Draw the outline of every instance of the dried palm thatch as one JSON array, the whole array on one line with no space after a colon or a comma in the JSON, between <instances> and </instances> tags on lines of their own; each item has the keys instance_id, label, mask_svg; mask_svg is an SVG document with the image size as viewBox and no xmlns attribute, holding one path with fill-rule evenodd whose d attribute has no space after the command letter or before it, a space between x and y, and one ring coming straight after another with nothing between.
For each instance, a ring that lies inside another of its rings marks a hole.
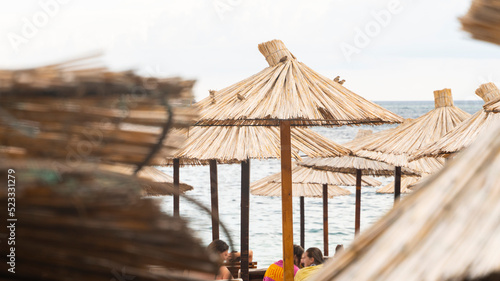
<instances>
[{"instance_id":1,"label":"dried palm thatch","mask_svg":"<svg viewBox=\"0 0 500 281\"><path fill-rule=\"evenodd\" d=\"M323 271L316 276L315 280L386 280L498 280L500 273L500 251L498 251L500 226L498 219L500 215L500 180L498 170L500 163L500 124L498 123L479 136L474 144L460 155L451 161L439 172L425 179L415 192L406 197L403 204L399 204L369 229L359 236L344 253L325 266Z\"/></svg>"},{"instance_id":2,"label":"dried palm thatch","mask_svg":"<svg viewBox=\"0 0 500 281\"><path fill-rule=\"evenodd\" d=\"M143 184L142 186L145 197L146 196L173 195L174 188L173 179L170 175L164 173L154 167L147 166L140 170L136 175L140 178L145 179L158 184ZM99 169L106 171L113 172L125 175L133 175L134 171L134 166L100 164ZM193 186L183 183L179 183L179 193L185 193L186 191L193 190Z\"/></svg>"},{"instance_id":3,"label":"dried palm thatch","mask_svg":"<svg viewBox=\"0 0 500 281\"><path fill-rule=\"evenodd\" d=\"M46 165L34 166L32 162L14 163L2 163L1 168L4 177L15 181L15 198L18 204L10 217L6 210L0 216L1 220L18 219L11 223L15 224L15 261L18 266L15 275L5 270L0 273L0 280L109 280L114 279L131 280L136 277L142 280L181 280L172 273L188 270L213 274L218 270L217 259L206 252L198 239L194 238L183 220L170 217L161 211L157 201L152 199L141 199L141 186L144 181L140 179L92 169L87 170L88 166L84 166L76 170L52 170ZM148 271L148 266L158 266L171 269L162 275ZM0 191L0 197L6 202L11 190L5 188Z\"/></svg>"},{"instance_id":4,"label":"dried palm thatch","mask_svg":"<svg viewBox=\"0 0 500 281\"><path fill-rule=\"evenodd\" d=\"M296 165L292 170L292 183L304 183L325 184L347 186L356 186L356 177L350 174L340 173L323 170L314 169ZM281 183L281 172L276 173L261 179L260 181L266 181L272 183ZM380 186L382 183L378 181L373 178L369 177L365 177L362 181L362 186ZM264 194L258 194L261 195L266 195Z\"/></svg>"},{"instance_id":5,"label":"dried palm thatch","mask_svg":"<svg viewBox=\"0 0 500 281\"><path fill-rule=\"evenodd\" d=\"M401 177L401 193L411 193L413 190L410 189L411 186L420 181L421 177L410 177L404 176L406 177ZM381 188L376 190L376 193L381 193L385 194L394 193L394 181L390 183Z\"/></svg>"},{"instance_id":6,"label":"dried palm thatch","mask_svg":"<svg viewBox=\"0 0 500 281\"><path fill-rule=\"evenodd\" d=\"M218 126L214 127L196 126L190 130L190 135L185 146L175 157L182 159L191 159L200 161L213 159L221 163L241 162L250 159L280 158L281 153L280 142L280 134L279 129L275 127L249 126ZM291 129L292 156L300 161L299 151L300 151L311 157L332 157L351 154L350 150L307 128L300 127Z\"/></svg>"},{"instance_id":7,"label":"dried palm thatch","mask_svg":"<svg viewBox=\"0 0 500 281\"><path fill-rule=\"evenodd\" d=\"M346 157L326 158L311 158L298 163L299 165L316 169L326 170L336 172L352 174L356 174L356 170L362 170L362 175L390 177L394 175L394 166L378 161L366 159L365 158L350 156L344 156ZM418 176L420 173L407 168L402 168L402 174L410 176Z\"/></svg>"},{"instance_id":8,"label":"dried palm thatch","mask_svg":"<svg viewBox=\"0 0 500 281\"><path fill-rule=\"evenodd\" d=\"M409 158L425 145L434 142L471 115L454 106L450 89L444 89L439 91L434 91L435 103L436 108L410 122L401 125L394 129L379 133L370 138L370 141L364 143L359 150L355 150L356 155L385 162L400 167L407 167L425 173L431 173L441 168L444 163L443 159L438 160L434 159L425 159L415 163L409 164Z\"/></svg>"},{"instance_id":9,"label":"dried palm thatch","mask_svg":"<svg viewBox=\"0 0 500 281\"><path fill-rule=\"evenodd\" d=\"M210 96L198 102L202 115L198 125L266 125L279 126L279 120L293 120L292 125L318 125L323 126L327 125L336 126L368 123L372 124L397 123L403 122L401 117L355 94L338 83L314 71L296 59L280 40L273 40L259 45L259 50L264 56L270 65L260 72L246 79L219 91L212 91Z\"/></svg>"},{"instance_id":10,"label":"dried palm thatch","mask_svg":"<svg viewBox=\"0 0 500 281\"><path fill-rule=\"evenodd\" d=\"M496 0L473 0L470 9L466 15L460 19L463 29L471 34L473 38L480 40L498 44L500 45L500 1Z\"/></svg>"},{"instance_id":11,"label":"dried palm thatch","mask_svg":"<svg viewBox=\"0 0 500 281\"><path fill-rule=\"evenodd\" d=\"M251 194L261 196L272 196L281 197L281 182L272 182L258 180L251 184ZM303 183L292 183L292 193L294 197L312 197L319 198L323 197L323 184ZM351 194L349 190L333 185L328 185L328 198L333 198L337 196L347 195Z\"/></svg>"},{"instance_id":12,"label":"dried palm thatch","mask_svg":"<svg viewBox=\"0 0 500 281\"><path fill-rule=\"evenodd\" d=\"M129 72L111 72L102 67L97 67L83 59L38 68L10 71L2 70L2 102L0 110L0 143L2 156L21 158L42 158L59 159L62 164L88 161L131 164L160 164L163 158L151 159L153 152L159 151L161 155L172 155L177 148L175 132L168 132L172 128L185 128L192 124L197 117L197 112L184 100L189 97L194 81L186 81L179 79L159 79L142 77Z\"/></svg>"},{"instance_id":13,"label":"dried palm thatch","mask_svg":"<svg viewBox=\"0 0 500 281\"><path fill-rule=\"evenodd\" d=\"M488 111L484 109L477 112L469 118L444 135L438 140L423 147L416 153L412 159L419 159L422 157L448 157L452 154L456 153L469 146L478 136L481 132L489 129L494 123L498 123L500 119L500 114L498 114L494 111ZM493 83L482 84L476 91L476 94L485 100L485 108L493 108L500 105L500 92Z\"/></svg>"},{"instance_id":14,"label":"dried palm thatch","mask_svg":"<svg viewBox=\"0 0 500 281\"><path fill-rule=\"evenodd\" d=\"M377 176L382 176L386 177L393 176L394 172L394 166L388 164L383 162L377 161L355 156L341 156L343 157L323 158L310 158L300 162L298 162L298 165L310 168L335 172L355 175L359 169L362 173L362 175ZM371 130L359 130L354 139L344 144L347 147L354 151L372 138L372 136L381 133L373 134ZM402 174L409 176L416 176L420 174L419 172L406 168L402 168Z\"/></svg>"}]
</instances>

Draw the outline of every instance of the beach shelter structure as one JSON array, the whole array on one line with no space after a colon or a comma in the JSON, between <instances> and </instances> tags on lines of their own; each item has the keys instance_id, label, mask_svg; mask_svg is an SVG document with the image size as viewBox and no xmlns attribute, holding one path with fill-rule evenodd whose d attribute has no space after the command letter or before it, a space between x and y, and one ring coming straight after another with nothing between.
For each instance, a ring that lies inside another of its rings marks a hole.
<instances>
[{"instance_id":1,"label":"beach shelter structure","mask_svg":"<svg viewBox=\"0 0 500 281\"><path fill-rule=\"evenodd\" d=\"M387 177L392 176L395 167L387 163L354 156L341 156L343 157L325 158L311 158L298 163L299 165L315 169L333 171L333 172L349 174L356 176L356 192L355 215L355 234L358 234L360 229L361 205L361 195L362 175L379 176ZM355 149L360 145L370 139L372 135L372 131L368 130L359 130L355 138L351 141L345 144L348 147ZM413 176L419 175L419 173L407 168L403 168L402 173L406 175Z\"/></svg>"},{"instance_id":2,"label":"beach shelter structure","mask_svg":"<svg viewBox=\"0 0 500 281\"><path fill-rule=\"evenodd\" d=\"M158 184L147 184L143 185L143 191L145 196L152 196L181 194L187 192L185 191L193 190L192 186L184 183L180 183L180 188L178 193L176 193L173 181L173 177L159 170L155 167L147 166L142 169L137 173L137 177L148 180ZM112 172L125 175L133 175L134 171L134 166L118 165L100 164L99 167L100 170Z\"/></svg>"},{"instance_id":3,"label":"beach shelter structure","mask_svg":"<svg viewBox=\"0 0 500 281\"><path fill-rule=\"evenodd\" d=\"M355 94L340 84L316 72L297 60L281 41L273 40L259 45L259 49L270 66L250 77L214 93L200 102L202 113L201 118L196 125L207 125L280 126L283 195L282 199L284 266L284 279L289 280L293 279L293 250L291 157L290 126L336 126L347 125L396 123L403 122L401 117ZM242 276L244 280L248 280L246 269L242 268ZM249 249L242 249L244 255Z\"/></svg>"},{"instance_id":4,"label":"beach shelter structure","mask_svg":"<svg viewBox=\"0 0 500 281\"><path fill-rule=\"evenodd\" d=\"M356 178L349 174L330 172L331 171L313 169L302 166L295 166L292 170L292 194L296 197L300 197L300 244L305 250L305 210L304 197L323 197L323 211L324 255L329 256L328 229L328 205L326 199L341 195L347 195L344 189L337 187L337 185L352 186L356 185ZM275 173L252 183L250 188L253 195L268 196L281 196L281 173ZM362 184L369 186L378 186L382 183L372 178L365 178Z\"/></svg>"},{"instance_id":5,"label":"beach shelter structure","mask_svg":"<svg viewBox=\"0 0 500 281\"><path fill-rule=\"evenodd\" d=\"M426 178L416 187L416 191L405 198L405 204L399 204L357 238L340 256L329 263L315 276L314 280L376 280L392 281L397 280L500 280L500 253L498 246L500 242L500 225L497 221L500 217L500 174L498 170L500 163L500 123L498 122L480 135L472 145L454 159L449 161L442 170Z\"/></svg>"},{"instance_id":6,"label":"beach shelter structure","mask_svg":"<svg viewBox=\"0 0 500 281\"><path fill-rule=\"evenodd\" d=\"M484 100L483 108L474 114L469 118L454 128L444 135L438 140L423 147L415 154L413 159L420 159L423 157L447 157L460 151L469 146L472 142L476 140L478 136L482 131L487 130L495 123L499 122L500 118L500 92L494 83L487 83L482 85L476 90L476 94Z\"/></svg>"},{"instance_id":7,"label":"beach shelter structure","mask_svg":"<svg viewBox=\"0 0 500 281\"><path fill-rule=\"evenodd\" d=\"M470 8L467 14L460 19L463 29L471 34L473 38L493 43L500 45L500 0L473 0Z\"/></svg>"},{"instance_id":8,"label":"beach shelter structure","mask_svg":"<svg viewBox=\"0 0 500 281\"><path fill-rule=\"evenodd\" d=\"M419 172L430 174L440 169L444 163L444 159L440 158L424 158L410 162L409 158L425 145L433 142L437 140L471 115L456 107L453 103L451 89L444 89L434 92L435 108L427 113L407 123L400 125L397 128L378 133L372 136L369 141L365 142L354 150L357 156L365 157L376 160L385 162L395 166L395 202L399 199L401 187L401 167L408 167Z\"/></svg>"},{"instance_id":9,"label":"beach shelter structure","mask_svg":"<svg viewBox=\"0 0 500 281\"><path fill-rule=\"evenodd\" d=\"M416 183L420 181L421 177L417 176L402 176L400 186L401 184L400 192L403 193L411 193L412 191L410 188ZM376 190L376 193L380 193L385 194L394 193L394 186L395 182L394 181Z\"/></svg>"},{"instance_id":10,"label":"beach shelter structure","mask_svg":"<svg viewBox=\"0 0 500 281\"><path fill-rule=\"evenodd\" d=\"M279 131L274 127L252 126L195 126L190 129L186 143L175 156L178 161L196 161L200 163L210 163L212 220L212 235L214 240L219 238L218 219L218 196L217 163L225 164L249 162L249 159L267 159L280 157L280 150ZM291 135L292 155L295 159L300 160L299 151L311 157L323 156L328 157L351 154L350 150L338 144L308 128L302 127L292 128ZM242 177L250 172L242 169ZM249 210L242 210L243 214Z\"/></svg>"}]
</instances>

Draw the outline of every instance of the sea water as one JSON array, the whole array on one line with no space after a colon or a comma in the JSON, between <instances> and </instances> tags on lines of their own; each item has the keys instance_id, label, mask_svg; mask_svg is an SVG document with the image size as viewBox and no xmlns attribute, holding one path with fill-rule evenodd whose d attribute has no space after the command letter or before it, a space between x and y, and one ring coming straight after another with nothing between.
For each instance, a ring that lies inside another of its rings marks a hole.
<instances>
[{"instance_id":1,"label":"sea water","mask_svg":"<svg viewBox=\"0 0 500 281\"><path fill-rule=\"evenodd\" d=\"M254 251L254 261L258 261L258 267L267 267L274 262L282 258L282 236L281 197L267 197L250 195L249 248ZM228 235L232 238L233 246L232 250L240 251L240 200L241 164L218 165L218 175L219 213L220 219L228 229L228 234L220 228L220 238L229 243ZM337 197L328 200L329 230L329 251L332 256L336 245L341 243L346 247L350 244L354 237L355 203L355 187L343 187L351 191L350 195ZM394 194L378 194L374 191L381 187L362 187L361 203L361 232L367 229L393 207ZM321 198L305 198L305 248L318 247L323 251L323 210ZM181 197L180 202L180 214L188 223L194 236L199 238L202 245L206 246L211 242L212 236L211 218L210 214ZM191 185L195 188L185 194L210 209L210 189L209 166L188 167L180 168L180 181ZM389 110L405 118L416 118L426 113L434 108L434 101L386 101L376 103ZM382 125L380 126L345 126L336 128L312 127L312 129L340 144L347 142L353 139L359 129L368 129L376 132L397 126L398 125ZM268 160L251 160L251 182L255 181L272 174L280 172L280 161L275 159ZM293 216L294 244L300 244L299 198L293 197ZM455 101L455 105L468 113L472 114L481 109L483 101ZM171 196L160 197L163 212L173 215L173 201ZM382 186L393 181L393 177L387 178L379 177L375 179L382 181ZM159 167L160 170L172 175L172 167Z\"/></svg>"}]
</instances>

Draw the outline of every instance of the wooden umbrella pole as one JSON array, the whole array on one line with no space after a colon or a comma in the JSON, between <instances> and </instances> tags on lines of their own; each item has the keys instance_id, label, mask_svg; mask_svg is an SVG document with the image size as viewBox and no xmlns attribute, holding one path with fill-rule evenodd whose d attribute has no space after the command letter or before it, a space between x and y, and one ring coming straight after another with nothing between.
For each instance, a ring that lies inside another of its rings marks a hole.
<instances>
[{"instance_id":1,"label":"wooden umbrella pole","mask_svg":"<svg viewBox=\"0 0 500 281\"><path fill-rule=\"evenodd\" d=\"M360 217L361 207L360 209L361 203L361 190L362 172L359 168L356 171L356 192L355 221L355 235L359 234L360 228Z\"/></svg>"},{"instance_id":2,"label":"wooden umbrella pole","mask_svg":"<svg viewBox=\"0 0 500 281\"><path fill-rule=\"evenodd\" d=\"M329 245L328 236L328 186L327 184L323 184L323 224L324 244L324 256L329 256L329 250L328 243Z\"/></svg>"},{"instance_id":3,"label":"wooden umbrella pole","mask_svg":"<svg viewBox=\"0 0 500 281\"><path fill-rule=\"evenodd\" d=\"M241 170L242 168L241 177L241 278L245 281L249 281L249 217L250 177L250 160L249 159L241 162Z\"/></svg>"},{"instance_id":4,"label":"wooden umbrella pole","mask_svg":"<svg viewBox=\"0 0 500 281\"><path fill-rule=\"evenodd\" d=\"M303 249L305 249L305 207L304 196L300 196L300 244Z\"/></svg>"},{"instance_id":5,"label":"wooden umbrella pole","mask_svg":"<svg viewBox=\"0 0 500 281\"><path fill-rule=\"evenodd\" d=\"M173 159L173 177L174 189L175 191L173 199L174 217L178 217L180 216L179 207L179 196L180 190L179 177L179 173L180 161L178 158L174 158L176 159Z\"/></svg>"},{"instance_id":6,"label":"wooden umbrella pole","mask_svg":"<svg viewBox=\"0 0 500 281\"><path fill-rule=\"evenodd\" d=\"M292 164L291 157L291 138L290 129L291 121L287 120L281 120L280 125L281 153L281 164L282 186L282 211L283 245L284 273L284 280L293 280L294 278L293 240L293 220L292 197L292 175L291 168Z\"/></svg>"},{"instance_id":7,"label":"wooden umbrella pole","mask_svg":"<svg viewBox=\"0 0 500 281\"><path fill-rule=\"evenodd\" d=\"M209 160L210 172L210 177L211 195L211 199L212 221L212 241L219 239L219 222L218 199L218 183L217 164L217 160Z\"/></svg>"},{"instance_id":8,"label":"wooden umbrella pole","mask_svg":"<svg viewBox=\"0 0 500 281\"><path fill-rule=\"evenodd\" d=\"M394 204L399 201L401 192L401 167L395 167L395 173L394 192Z\"/></svg>"}]
</instances>

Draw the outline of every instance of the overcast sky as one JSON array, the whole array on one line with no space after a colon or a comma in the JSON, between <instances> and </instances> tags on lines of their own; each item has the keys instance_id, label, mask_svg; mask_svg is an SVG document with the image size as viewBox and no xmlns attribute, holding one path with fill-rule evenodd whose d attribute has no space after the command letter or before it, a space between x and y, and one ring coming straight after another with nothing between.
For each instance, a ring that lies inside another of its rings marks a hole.
<instances>
[{"instance_id":1,"label":"overcast sky","mask_svg":"<svg viewBox=\"0 0 500 281\"><path fill-rule=\"evenodd\" d=\"M237 82L267 67L267 63L256 47L259 43L279 38L298 59L320 73L333 79L337 75L346 80L344 86L371 100L432 100L434 90L451 87L455 100L477 100L474 91L481 83L492 82L500 85L500 46L471 39L468 33L462 31L458 18L466 13L470 5L470 0L317 0L313 1L269 0L180 0L102 1L50 0L24 1L4 1L0 13L0 68L19 68L51 63L100 50L105 52L104 63L114 70L135 69L144 75L165 76L175 75L198 80L194 91L198 99L207 96L209 89L220 89Z\"/></svg>"}]
</instances>

